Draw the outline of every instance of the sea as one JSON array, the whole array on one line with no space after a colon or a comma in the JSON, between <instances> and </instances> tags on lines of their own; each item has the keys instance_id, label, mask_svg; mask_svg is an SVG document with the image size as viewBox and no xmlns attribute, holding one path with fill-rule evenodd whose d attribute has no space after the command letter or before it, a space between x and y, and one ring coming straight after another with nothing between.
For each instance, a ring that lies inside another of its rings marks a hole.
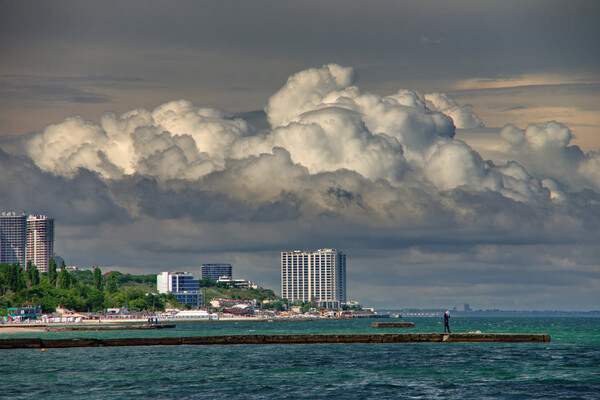
<instances>
[{"instance_id":1,"label":"sea","mask_svg":"<svg viewBox=\"0 0 600 400\"><path fill-rule=\"evenodd\" d=\"M551 335L550 343L415 343L337 344L233 345L117 347L50 349L24 349L0 350L0 399L354 399L600 399L600 318L453 317L450 322L453 332L545 333ZM15 334L9 337L120 337L249 334L414 332L443 332L442 322L437 318L403 318L416 324L414 328L376 329L371 327L373 319L261 322L179 323L176 328L152 331L105 331Z\"/></svg>"}]
</instances>

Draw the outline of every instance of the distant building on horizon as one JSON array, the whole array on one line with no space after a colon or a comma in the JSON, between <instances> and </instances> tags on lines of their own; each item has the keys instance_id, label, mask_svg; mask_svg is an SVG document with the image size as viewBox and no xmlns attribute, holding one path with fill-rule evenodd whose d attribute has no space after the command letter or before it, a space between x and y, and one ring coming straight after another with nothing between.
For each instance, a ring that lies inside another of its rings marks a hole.
<instances>
[{"instance_id":1,"label":"distant building on horizon","mask_svg":"<svg viewBox=\"0 0 600 400\"><path fill-rule=\"evenodd\" d=\"M19 263L22 268L26 267L27 261L31 261L42 272L47 272L49 261L54 256L54 219L43 215L35 215L17 214L13 212L3 212L0 216L0 262L11 264L15 263Z\"/></svg>"},{"instance_id":2,"label":"distant building on horizon","mask_svg":"<svg viewBox=\"0 0 600 400\"><path fill-rule=\"evenodd\" d=\"M281 252L281 275L282 297L292 302L297 300L307 302L313 299L326 308L341 308L342 304L346 303L346 255L341 251L334 249L321 249L312 252L297 250Z\"/></svg>"},{"instance_id":3,"label":"distant building on horizon","mask_svg":"<svg viewBox=\"0 0 600 400\"><path fill-rule=\"evenodd\" d=\"M157 275L157 291L164 294L173 293L179 303L187 304L195 308L201 308L203 303L203 298L199 286L199 280L187 272L163 272Z\"/></svg>"},{"instance_id":4,"label":"distant building on horizon","mask_svg":"<svg viewBox=\"0 0 600 400\"><path fill-rule=\"evenodd\" d=\"M232 271L233 268L231 264L221 263L214 264L202 264L201 269L201 279L210 279L217 282L220 278L225 277L230 280L233 278Z\"/></svg>"}]
</instances>

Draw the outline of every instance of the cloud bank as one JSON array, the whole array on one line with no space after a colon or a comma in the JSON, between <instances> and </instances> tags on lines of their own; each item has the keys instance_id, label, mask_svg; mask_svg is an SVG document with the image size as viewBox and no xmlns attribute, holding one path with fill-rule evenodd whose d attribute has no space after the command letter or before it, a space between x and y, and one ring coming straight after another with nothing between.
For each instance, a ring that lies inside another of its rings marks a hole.
<instances>
[{"instance_id":1,"label":"cloud bank","mask_svg":"<svg viewBox=\"0 0 600 400\"><path fill-rule=\"evenodd\" d=\"M572 137L568 127L556 122L521 129L508 124L500 133L509 150L498 160L485 160L465 142L455 138L456 129L484 127L470 105L460 105L442 93L422 94L412 90L401 90L386 96L359 91L353 69L334 64L295 73L264 107L270 128L258 129L244 119L228 117L225 111L209 106L197 106L186 100L169 101L152 110L138 108L119 115L107 111L96 124L73 115L23 139L22 154L0 152L4 168L0 182L13 188L0 194L0 204L9 209L41 207L66 225L73 243L95 234L80 221L98 221L97 235L123 259L105 258L106 262L140 268L149 261L141 261L134 252L172 254L193 254L190 266L204 253L248 253L273 252L275 264L279 250L301 247L340 247L366 264L349 275L373 272L382 280L406 268L400 260L384 269L368 255L371 250L409 254L412 265L423 263L433 273L465 263L485 269L497 262L498 252L507 245L540 246L574 243L581 247L581 270L568 263L546 276L551 280L569 268L574 277L592 268L590 250L597 243L600 218L600 156L569 145ZM247 271L274 283L278 281L278 264L267 267L255 265ZM516 284L523 259L503 261ZM22 179L46 187L44 200L37 198ZM597 270L587 282L587 301L600 281ZM355 294L368 298L370 281L356 286ZM432 254L443 254L448 263L431 261ZM414 285L432 288L437 284L420 281ZM540 254L533 262L537 267L545 263ZM487 260L482 249L494 249ZM487 280L494 274L482 275L480 279Z\"/></svg>"}]
</instances>

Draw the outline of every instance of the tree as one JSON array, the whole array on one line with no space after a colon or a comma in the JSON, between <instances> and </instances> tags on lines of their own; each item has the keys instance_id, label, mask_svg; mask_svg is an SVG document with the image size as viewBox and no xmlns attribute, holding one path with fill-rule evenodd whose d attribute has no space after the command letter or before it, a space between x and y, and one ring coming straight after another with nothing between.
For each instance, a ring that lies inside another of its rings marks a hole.
<instances>
[{"instance_id":1,"label":"tree","mask_svg":"<svg viewBox=\"0 0 600 400\"><path fill-rule=\"evenodd\" d=\"M28 259L26 269L27 283L28 287L33 287L39 285L40 281L40 276L39 271L36 265L34 265L32 261Z\"/></svg>"},{"instance_id":2,"label":"tree","mask_svg":"<svg viewBox=\"0 0 600 400\"><path fill-rule=\"evenodd\" d=\"M55 287L56 287L57 273L57 266L55 261L52 257L49 261L48 272L48 279L50 286Z\"/></svg>"},{"instance_id":3,"label":"tree","mask_svg":"<svg viewBox=\"0 0 600 400\"><path fill-rule=\"evenodd\" d=\"M59 272L58 281L58 285L59 289L69 289L71 285L71 279L70 275L66 269L66 267L62 266L60 274Z\"/></svg>"},{"instance_id":4,"label":"tree","mask_svg":"<svg viewBox=\"0 0 600 400\"><path fill-rule=\"evenodd\" d=\"M96 265L94 268L93 274L94 284L94 288L98 290L102 290L102 274L100 268L99 269Z\"/></svg>"},{"instance_id":5,"label":"tree","mask_svg":"<svg viewBox=\"0 0 600 400\"><path fill-rule=\"evenodd\" d=\"M31 274L31 282L32 286L36 286L40 284L40 273L36 265L33 265L32 271Z\"/></svg>"},{"instance_id":6,"label":"tree","mask_svg":"<svg viewBox=\"0 0 600 400\"><path fill-rule=\"evenodd\" d=\"M25 287L25 280L23 276L24 270L21 268L19 263L13 263L10 268L9 277L9 287L15 294L21 290Z\"/></svg>"},{"instance_id":7,"label":"tree","mask_svg":"<svg viewBox=\"0 0 600 400\"><path fill-rule=\"evenodd\" d=\"M31 287L33 278L32 275L33 269L33 265L32 260L28 260L26 264L26 271L27 283L27 287Z\"/></svg>"},{"instance_id":8,"label":"tree","mask_svg":"<svg viewBox=\"0 0 600 400\"><path fill-rule=\"evenodd\" d=\"M282 302L278 301L273 301L263 305L263 308L268 309L272 309L278 311L283 311L286 309L285 308Z\"/></svg>"},{"instance_id":9,"label":"tree","mask_svg":"<svg viewBox=\"0 0 600 400\"><path fill-rule=\"evenodd\" d=\"M107 291L112 294L113 292L114 294L117 290L116 275L112 270L108 275L108 281L106 287Z\"/></svg>"},{"instance_id":10,"label":"tree","mask_svg":"<svg viewBox=\"0 0 600 400\"><path fill-rule=\"evenodd\" d=\"M11 271L11 266L7 263L0 263L0 295L3 296L9 288L9 279Z\"/></svg>"}]
</instances>

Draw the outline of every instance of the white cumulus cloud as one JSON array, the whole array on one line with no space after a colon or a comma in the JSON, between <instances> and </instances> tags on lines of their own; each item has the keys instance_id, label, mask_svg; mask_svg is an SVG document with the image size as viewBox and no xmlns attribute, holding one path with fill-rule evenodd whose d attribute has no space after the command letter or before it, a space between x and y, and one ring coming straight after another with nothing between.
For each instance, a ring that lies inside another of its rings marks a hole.
<instances>
[{"instance_id":1,"label":"white cumulus cloud","mask_svg":"<svg viewBox=\"0 0 600 400\"><path fill-rule=\"evenodd\" d=\"M95 172L104 179L121 180L136 176L154 180L166 188L187 188L244 202L257 212L268 205L313 215L323 212L341 213L349 218L404 219L412 212L422 209L421 201L441 201L442 192L456 189L484 193L492 192L512 201L531 203L568 199L568 188L599 187L600 168L597 154L584 155L578 147L568 145L572 135L566 126L553 122L541 126L531 125L524 131L508 124L500 134L510 145L509 161L500 166L485 160L465 142L455 139L455 127L482 127L483 123L468 106L461 106L442 93L422 94L405 88L386 96L359 91L352 68L331 64L302 71L290 77L282 88L269 99L264 111L272 128L260 132L243 119L227 117L225 111L209 106L197 106L186 100L169 101L153 110L135 109L118 116L109 112L102 115L98 124L78 117L68 117L32 136L26 144L27 153L40 169L58 176L73 177L80 168ZM124 196L113 193L119 204L125 204ZM132 196L126 200L141 202L141 197ZM139 206L126 206L130 209L140 210Z\"/></svg>"},{"instance_id":2,"label":"white cumulus cloud","mask_svg":"<svg viewBox=\"0 0 600 400\"><path fill-rule=\"evenodd\" d=\"M506 157L518 162L539 179L549 179L571 190L580 190L584 188L592 188L600 191L600 153L594 152L584 153L578 146L570 145L572 134L568 127L553 120L541 126L531 124L524 131L512 125L506 125L501 131L501 137L511 145Z\"/></svg>"}]
</instances>

